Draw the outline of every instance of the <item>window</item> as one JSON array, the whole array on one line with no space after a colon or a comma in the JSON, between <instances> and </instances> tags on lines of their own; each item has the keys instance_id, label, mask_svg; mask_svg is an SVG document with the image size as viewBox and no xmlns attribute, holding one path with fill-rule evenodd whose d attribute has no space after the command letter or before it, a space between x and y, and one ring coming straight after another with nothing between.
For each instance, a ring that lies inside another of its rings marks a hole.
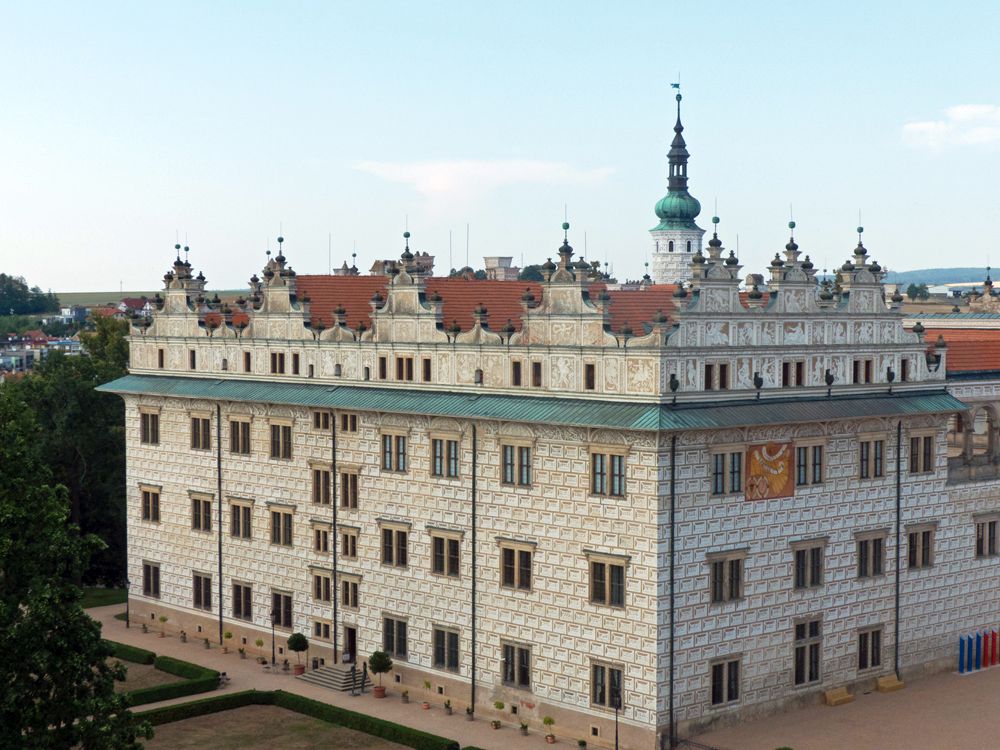
<instances>
[{"instance_id":1,"label":"window","mask_svg":"<svg viewBox=\"0 0 1000 750\"><path fill-rule=\"evenodd\" d=\"M313 574L313 598L318 601L331 602L331 579L329 575L319 574Z\"/></svg>"},{"instance_id":2,"label":"window","mask_svg":"<svg viewBox=\"0 0 1000 750\"><path fill-rule=\"evenodd\" d=\"M341 604L345 607L351 609L357 609L359 600L358 595L359 584L357 578L342 576L341 595Z\"/></svg>"},{"instance_id":3,"label":"window","mask_svg":"<svg viewBox=\"0 0 1000 750\"><path fill-rule=\"evenodd\" d=\"M522 363L516 360L511 362L511 382L512 386L522 386Z\"/></svg>"},{"instance_id":4,"label":"window","mask_svg":"<svg viewBox=\"0 0 1000 750\"><path fill-rule=\"evenodd\" d=\"M143 521L160 522L160 494L158 489L148 488L141 489L141 515Z\"/></svg>"},{"instance_id":5,"label":"window","mask_svg":"<svg viewBox=\"0 0 1000 750\"><path fill-rule=\"evenodd\" d=\"M903 358L900 363L901 370L900 371L900 382L908 382L909 378L909 367L910 363L909 359Z\"/></svg>"},{"instance_id":6,"label":"window","mask_svg":"<svg viewBox=\"0 0 1000 750\"><path fill-rule=\"evenodd\" d=\"M195 573L193 576L193 606L198 609L211 610L211 577L204 575Z\"/></svg>"},{"instance_id":7,"label":"window","mask_svg":"<svg viewBox=\"0 0 1000 750\"><path fill-rule=\"evenodd\" d=\"M432 663L434 667L455 672L459 671L459 633L435 627L432 632L433 646L433 654Z\"/></svg>"},{"instance_id":8,"label":"window","mask_svg":"<svg viewBox=\"0 0 1000 750\"><path fill-rule=\"evenodd\" d=\"M315 620L313 623L313 634L314 638L322 640L330 640L330 623L325 621Z\"/></svg>"},{"instance_id":9,"label":"window","mask_svg":"<svg viewBox=\"0 0 1000 750\"><path fill-rule=\"evenodd\" d=\"M825 542L819 541L796 542L793 546L794 568L794 588L801 589L816 587L823 585L823 562L825 547Z\"/></svg>"},{"instance_id":10,"label":"window","mask_svg":"<svg viewBox=\"0 0 1000 750\"><path fill-rule=\"evenodd\" d=\"M191 417L191 448L198 450L211 450L211 420L207 417Z\"/></svg>"},{"instance_id":11,"label":"window","mask_svg":"<svg viewBox=\"0 0 1000 750\"><path fill-rule=\"evenodd\" d=\"M322 553L329 553L329 532L328 528L314 527L314 551Z\"/></svg>"},{"instance_id":12,"label":"window","mask_svg":"<svg viewBox=\"0 0 1000 750\"><path fill-rule=\"evenodd\" d=\"M913 569L919 569L933 566L933 548L935 529L934 525L907 526L908 548L908 568Z\"/></svg>"},{"instance_id":13,"label":"window","mask_svg":"<svg viewBox=\"0 0 1000 750\"><path fill-rule=\"evenodd\" d=\"M159 414L156 412L146 412L144 411L140 413L140 441L142 444L153 445L159 444Z\"/></svg>"},{"instance_id":14,"label":"window","mask_svg":"<svg viewBox=\"0 0 1000 750\"><path fill-rule=\"evenodd\" d=\"M531 689L531 651L529 647L504 643L502 647L502 680L504 684L525 689Z\"/></svg>"},{"instance_id":15,"label":"window","mask_svg":"<svg viewBox=\"0 0 1000 750\"><path fill-rule=\"evenodd\" d=\"M158 564L147 563L143 562L143 595L156 598L160 598L160 569Z\"/></svg>"},{"instance_id":16,"label":"window","mask_svg":"<svg viewBox=\"0 0 1000 750\"><path fill-rule=\"evenodd\" d=\"M405 620L388 617L383 617L383 650L392 656L404 659L407 657L407 623Z\"/></svg>"},{"instance_id":17,"label":"window","mask_svg":"<svg viewBox=\"0 0 1000 750\"><path fill-rule=\"evenodd\" d=\"M247 539L251 539L251 505L242 503L231 503L230 509L231 513L231 536L238 538Z\"/></svg>"},{"instance_id":18,"label":"window","mask_svg":"<svg viewBox=\"0 0 1000 750\"><path fill-rule=\"evenodd\" d=\"M292 546L292 512L271 510L271 543L286 546Z\"/></svg>"},{"instance_id":19,"label":"window","mask_svg":"<svg viewBox=\"0 0 1000 750\"><path fill-rule=\"evenodd\" d=\"M746 551L714 553L708 556L708 560L710 576L710 601L715 604L742 599L743 593L743 576Z\"/></svg>"},{"instance_id":20,"label":"window","mask_svg":"<svg viewBox=\"0 0 1000 750\"><path fill-rule=\"evenodd\" d=\"M285 374L285 354L272 352L270 355L270 364L271 368L270 370L272 374Z\"/></svg>"},{"instance_id":21,"label":"window","mask_svg":"<svg viewBox=\"0 0 1000 750\"><path fill-rule=\"evenodd\" d=\"M290 424L271 424L271 436L270 457L280 459L291 459L292 455L292 428Z\"/></svg>"},{"instance_id":22,"label":"window","mask_svg":"<svg viewBox=\"0 0 1000 750\"><path fill-rule=\"evenodd\" d=\"M596 366L593 364L585 364L584 377L584 386L585 390L595 390L596 386Z\"/></svg>"},{"instance_id":23,"label":"window","mask_svg":"<svg viewBox=\"0 0 1000 750\"><path fill-rule=\"evenodd\" d=\"M272 604L271 615L272 621L276 627L292 629L292 598L291 594L272 592Z\"/></svg>"},{"instance_id":24,"label":"window","mask_svg":"<svg viewBox=\"0 0 1000 750\"><path fill-rule=\"evenodd\" d=\"M353 531L345 531L341 532L341 554L343 558L353 559L357 559L358 537L358 532Z\"/></svg>"},{"instance_id":25,"label":"window","mask_svg":"<svg viewBox=\"0 0 1000 750\"><path fill-rule=\"evenodd\" d=\"M501 445L502 459L502 473L501 480L503 484L525 486L531 486L531 448L527 446Z\"/></svg>"},{"instance_id":26,"label":"window","mask_svg":"<svg viewBox=\"0 0 1000 750\"><path fill-rule=\"evenodd\" d=\"M458 462L459 442L455 439L435 438L431 440L432 453L431 472L433 476L453 478L458 477Z\"/></svg>"},{"instance_id":27,"label":"window","mask_svg":"<svg viewBox=\"0 0 1000 750\"><path fill-rule=\"evenodd\" d=\"M910 436L909 465L909 473L914 474L933 472L935 468L934 463L934 435Z\"/></svg>"},{"instance_id":28,"label":"window","mask_svg":"<svg viewBox=\"0 0 1000 750\"><path fill-rule=\"evenodd\" d=\"M793 668L795 685L802 685L819 681L820 677L821 621L816 619L795 623L794 630L795 641L794 650L794 661Z\"/></svg>"},{"instance_id":29,"label":"window","mask_svg":"<svg viewBox=\"0 0 1000 750\"><path fill-rule=\"evenodd\" d=\"M160 348L157 351L158 369L164 369L165 365L165 356L164 349Z\"/></svg>"},{"instance_id":30,"label":"window","mask_svg":"<svg viewBox=\"0 0 1000 750\"><path fill-rule=\"evenodd\" d=\"M704 390L713 390L715 382L714 373L714 365L710 364L706 364L704 368Z\"/></svg>"},{"instance_id":31,"label":"window","mask_svg":"<svg viewBox=\"0 0 1000 750\"><path fill-rule=\"evenodd\" d=\"M729 386L729 365L725 363L716 364L706 364L704 371L705 376L704 383L704 390L715 390L713 389L726 390Z\"/></svg>"},{"instance_id":32,"label":"window","mask_svg":"<svg viewBox=\"0 0 1000 750\"><path fill-rule=\"evenodd\" d=\"M886 533L882 531L858 534L857 541L857 575L858 579L880 576L884 574L885 568L885 543Z\"/></svg>"},{"instance_id":33,"label":"window","mask_svg":"<svg viewBox=\"0 0 1000 750\"><path fill-rule=\"evenodd\" d=\"M782 363L782 387L805 386L805 365L804 361L786 361Z\"/></svg>"},{"instance_id":34,"label":"window","mask_svg":"<svg viewBox=\"0 0 1000 750\"><path fill-rule=\"evenodd\" d=\"M591 493L597 495L620 497L624 495L625 483L625 455L610 453L591 453Z\"/></svg>"},{"instance_id":35,"label":"window","mask_svg":"<svg viewBox=\"0 0 1000 750\"><path fill-rule=\"evenodd\" d=\"M233 583L233 610L232 615L235 619L252 620L252 590L250 584L245 584Z\"/></svg>"},{"instance_id":36,"label":"window","mask_svg":"<svg viewBox=\"0 0 1000 750\"><path fill-rule=\"evenodd\" d=\"M853 363L852 379L854 384L868 384L872 382L873 372L873 360L869 359L855 359Z\"/></svg>"},{"instance_id":37,"label":"window","mask_svg":"<svg viewBox=\"0 0 1000 750\"><path fill-rule=\"evenodd\" d=\"M823 467L824 445L796 445L796 486L805 486L823 483Z\"/></svg>"},{"instance_id":38,"label":"window","mask_svg":"<svg viewBox=\"0 0 1000 750\"><path fill-rule=\"evenodd\" d=\"M228 359L226 358L222 358L221 363L221 369L224 371L228 371Z\"/></svg>"},{"instance_id":39,"label":"window","mask_svg":"<svg viewBox=\"0 0 1000 750\"><path fill-rule=\"evenodd\" d=\"M196 369L197 355L196 350L190 348L189 353L189 369L194 370Z\"/></svg>"},{"instance_id":40,"label":"window","mask_svg":"<svg viewBox=\"0 0 1000 750\"><path fill-rule=\"evenodd\" d=\"M391 527L382 527L382 553L381 560L383 564L399 567L407 567L407 550L408 532L405 528Z\"/></svg>"},{"instance_id":41,"label":"window","mask_svg":"<svg viewBox=\"0 0 1000 750\"><path fill-rule=\"evenodd\" d=\"M396 357L396 379L402 381L414 381L414 364L413 357Z\"/></svg>"},{"instance_id":42,"label":"window","mask_svg":"<svg viewBox=\"0 0 1000 750\"><path fill-rule=\"evenodd\" d=\"M331 472L325 469L313 468L311 473L312 475L312 503L319 504L329 505L331 501Z\"/></svg>"},{"instance_id":43,"label":"window","mask_svg":"<svg viewBox=\"0 0 1000 750\"><path fill-rule=\"evenodd\" d=\"M623 669L621 667L595 663L591 670L591 701L592 705L613 709L621 707L622 703Z\"/></svg>"},{"instance_id":44,"label":"window","mask_svg":"<svg viewBox=\"0 0 1000 750\"><path fill-rule=\"evenodd\" d=\"M378 356L378 371L380 380L386 380L388 376L387 375L387 358L384 356Z\"/></svg>"},{"instance_id":45,"label":"window","mask_svg":"<svg viewBox=\"0 0 1000 750\"><path fill-rule=\"evenodd\" d=\"M251 362L251 352L247 351L243 351L243 366L244 372L248 373L252 371Z\"/></svg>"},{"instance_id":46,"label":"window","mask_svg":"<svg viewBox=\"0 0 1000 750\"><path fill-rule=\"evenodd\" d=\"M297 353L292 353L292 374L297 375L300 373L300 355Z\"/></svg>"},{"instance_id":47,"label":"window","mask_svg":"<svg viewBox=\"0 0 1000 750\"><path fill-rule=\"evenodd\" d=\"M994 517L982 518L976 521L976 531L975 554L977 558L997 556L997 531L998 519L995 515Z\"/></svg>"},{"instance_id":48,"label":"window","mask_svg":"<svg viewBox=\"0 0 1000 750\"><path fill-rule=\"evenodd\" d=\"M503 543L501 547L501 585L506 588L512 588L530 591L532 579L532 566L533 546L513 543Z\"/></svg>"},{"instance_id":49,"label":"window","mask_svg":"<svg viewBox=\"0 0 1000 750\"><path fill-rule=\"evenodd\" d=\"M740 659L725 659L711 664L711 705L718 706L738 702L740 695Z\"/></svg>"},{"instance_id":50,"label":"window","mask_svg":"<svg viewBox=\"0 0 1000 750\"><path fill-rule=\"evenodd\" d=\"M456 536L446 536L439 534L432 534L432 560L431 569L434 574L456 577L460 576L460 538Z\"/></svg>"},{"instance_id":51,"label":"window","mask_svg":"<svg viewBox=\"0 0 1000 750\"><path fill-rule=\"evenodd\" d=\"M357 414L345 414L341 414L341 431L355 433L358 431L358 418Z\"/></svg>"},{"instance_id":52,"label":"window","mask_svg":"<svg viewBox=\"0 0 1000 750\"><path fill-rule=\"evenodd\" d=\"M542 387L542 362L536 361L531 363L532 365L532 387Z\"/></svg>"},{"instance_id":53,"label":"window","mask_svg":"<svg viewBox=\"0 0 1000 750\"><path fill-rule=\"evenodd\" d=\"M880 667L882 663L881 649L883 632L881 627L860 630L858 634L858 670L876 669Z\"/></svg>"},{"instance_id":54,"label":"window","mask_svg":"<svg viewBox=\"0 0 1000 750\"><path fill-rule=\"evenodd\" d=\"M743 451L714 452L711 456L711 495L721 495L742 492L743 464Z\"/></svg>"},{"instance_id":55,"label":"window","mask_svg":"<svg viewBox=\"0 0 1000 750\"><path fill-rule=\"evenodd\" d=\"M423 382L431 382L432 378L432 372L431 359L426 357L422 359L422 378Z\"/></svg>"},{"instance_id":56,"label":"window","mask_svg":"<svg viewBox=\"0 0 1000 750\"><path fill-rule=\"evenodd\" d=\"M621 558L591 558L589 562L590 566L590 603L619 608L625 608L625 580L626 560Z\"/></svg>"},{"instance_id":57,"label":"window","mask_svg":"<svg viewBox=\"0 0 1000 750\"><path fill-rule=\"evenodd\" d=\"M874 478L884 477L884 447L885 441L881 439L862 439L859 443L859 475L861 479Z\"/></svg>"},{"instance_id":58,"label":"window","mask_svg":"<svg viewBox=\"0 0 1000 750\"><path fill-rule=\"evenodd\" d=\"M191 501L192 513L192 529L203 531L211 531L211 500L199 497L193 497Z\"/></svg>"},{"instance_id":59,"label":"window","mask_svg":"<svg viewBox=\"0 0 1000 750\"><path fill-rule=\"evenodd\" d=\"M230 432L230 452L235 454L248 455L251 453L250 442L250 422L246 420L230 420L229 424Z\"/></svg>"},{"instance_id":60,"label":"window","mask_svg":"<svg viewBox=\"0 0 1000 750\"><path fill-rule=\"evenodd\" d=\"M340 500L340 507L344 509L357 509L358 505L358 474L354 472L341 472Z\"/></svg>"},{"instance_id":61,"label":"window","mask_svg":"<svg viewBox=\"0 0 1000 750\"><path fill-rule=\"evenodd\" d=\"M313 429L327 431L331 428L330 427L331 414L328 412L320 411L316 411L312 413L313 421Z\"/></svg>"},{"instance_id":62,"label":"window","mask_svg":"<svg viewBox=\"0 0 1000 750\"><path fill-rule=\"evenodd\" d=\"M406 449L407 439L405 435L391 434L382 434L382 469L385 471L406 472Z\"/></svg>"}]
</instances>

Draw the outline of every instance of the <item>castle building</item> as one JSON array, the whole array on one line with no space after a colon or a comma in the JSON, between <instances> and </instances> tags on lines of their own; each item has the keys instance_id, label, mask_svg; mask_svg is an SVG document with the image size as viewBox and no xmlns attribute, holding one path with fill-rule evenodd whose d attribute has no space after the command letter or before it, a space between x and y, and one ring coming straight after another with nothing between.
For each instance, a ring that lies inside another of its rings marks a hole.
<instances>
[{"instance_id":1,"label":"castle building","mask_svg":"<svg viewBox=\"0 0 1000 750\"><path fill-rule=\"evenodd\" d=\"M298 276L280 250L232 307L205 298L204 279L178 258L150 317L133 323L130 374L102 387L126 402L128 561L132 618L219 641L227 630L251 653L270 652L272 626L281 652L293 631L308 635L310 670L322 675L386 649L395 662L390 685L473 708L477 714L526 722L537 732L547 716L556 735L611 747L617 719L622 747L654 750L710 727L822 700L825 690L872 690L876 683L954 667L958 636L997 625L994 591L1000 583L998 403L1000 360L981 368L961 336L927 342L923 324L904 325L899 294L885 298L881 269L860 241L832 282L819 282L793 237L769 265L767 291L740 291L740 263L714 233L705 255L696 245L689 256L690 288L655 283L611 291L564 240L540 283L432 277L421 270L408 246L384 275ZM697 201L682 199L693 240Z\"/></svg>"}]
</instances>

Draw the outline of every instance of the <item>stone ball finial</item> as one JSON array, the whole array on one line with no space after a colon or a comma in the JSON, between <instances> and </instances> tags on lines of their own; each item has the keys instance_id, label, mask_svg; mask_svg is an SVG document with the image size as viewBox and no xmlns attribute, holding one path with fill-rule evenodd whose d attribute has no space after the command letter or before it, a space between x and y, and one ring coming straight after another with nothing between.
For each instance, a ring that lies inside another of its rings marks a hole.
<instances>
[{"instance_id":1,"label":"stone ball finial","mask_svg":"<svg viewBox=\"0 0 1000 750\"><path fill-rule=\"evenodd\" d=\"M564 231L568 231L569 227L570 229L570 224L567 222L563 222L561 226Z\"/></svg>"}]
</instances>

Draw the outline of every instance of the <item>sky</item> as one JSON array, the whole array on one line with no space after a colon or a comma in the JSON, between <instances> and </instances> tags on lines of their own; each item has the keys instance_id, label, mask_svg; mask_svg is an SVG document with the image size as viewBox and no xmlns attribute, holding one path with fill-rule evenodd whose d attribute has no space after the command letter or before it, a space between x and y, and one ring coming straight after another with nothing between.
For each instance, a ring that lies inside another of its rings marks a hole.
<instances>
[{"instance_id":1,"label":"sky","mask_svg":"<svg viewBox=\"0 0 1000 750\"><path fill-rule=\"evenodd\" d=\"M512 255L516 265L543 262L561 245L564 214L576 253L610 263L617 278L640 278L652 249L653 205L666 192L667 156L675 114L672 84L680 78L691 191L702 203L701 228L718 212L720 239L739 254L745 273L759 272L787 240L790 212L797 223L796 241L820 269L841 264L855 247L859 211L871 255L890 269L986 265L1000 232L995 176L1000 169L1000 2L695 3L443 2L0 2L0 270L54 291L158 289L179 240L213 288L242 288L283 234L285 255L298 273L323 273L356 255L363 271L376 259L398 257L408 227L413 250L435 254L439 272L468 263L479 268L485 255Z\"/></svg>"}]
</instances>

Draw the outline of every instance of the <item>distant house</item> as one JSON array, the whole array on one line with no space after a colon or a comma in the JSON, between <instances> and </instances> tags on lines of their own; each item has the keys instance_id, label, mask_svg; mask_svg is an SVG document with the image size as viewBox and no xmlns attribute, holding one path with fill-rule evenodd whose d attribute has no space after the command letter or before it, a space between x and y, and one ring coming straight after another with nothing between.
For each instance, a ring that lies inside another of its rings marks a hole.
<instances>
[{"instance_id":1,"label":"distant house","mask_svg":"<svg viewBox=\"0 0 1000 750\"><path fill-rule=\"evenodd\" d=\"M131 317L131 314L123 311L116 306L109 305L90 307L90 315L91 319L104 318L111 317L119 319L127 319Z\"/></svg>"},{"instance_id":2,"label":"distant house","mask_svg":"<svg viewBox=\"0 0 1000 750\"><path fill-rule=\"evenodd\" d=\"M127 297L122 299L116 308L128 317L135 315L137 316L150 317L152 310L151 304L147 297L144 296L140 297Z\"/></svg>"}]
</instances>

